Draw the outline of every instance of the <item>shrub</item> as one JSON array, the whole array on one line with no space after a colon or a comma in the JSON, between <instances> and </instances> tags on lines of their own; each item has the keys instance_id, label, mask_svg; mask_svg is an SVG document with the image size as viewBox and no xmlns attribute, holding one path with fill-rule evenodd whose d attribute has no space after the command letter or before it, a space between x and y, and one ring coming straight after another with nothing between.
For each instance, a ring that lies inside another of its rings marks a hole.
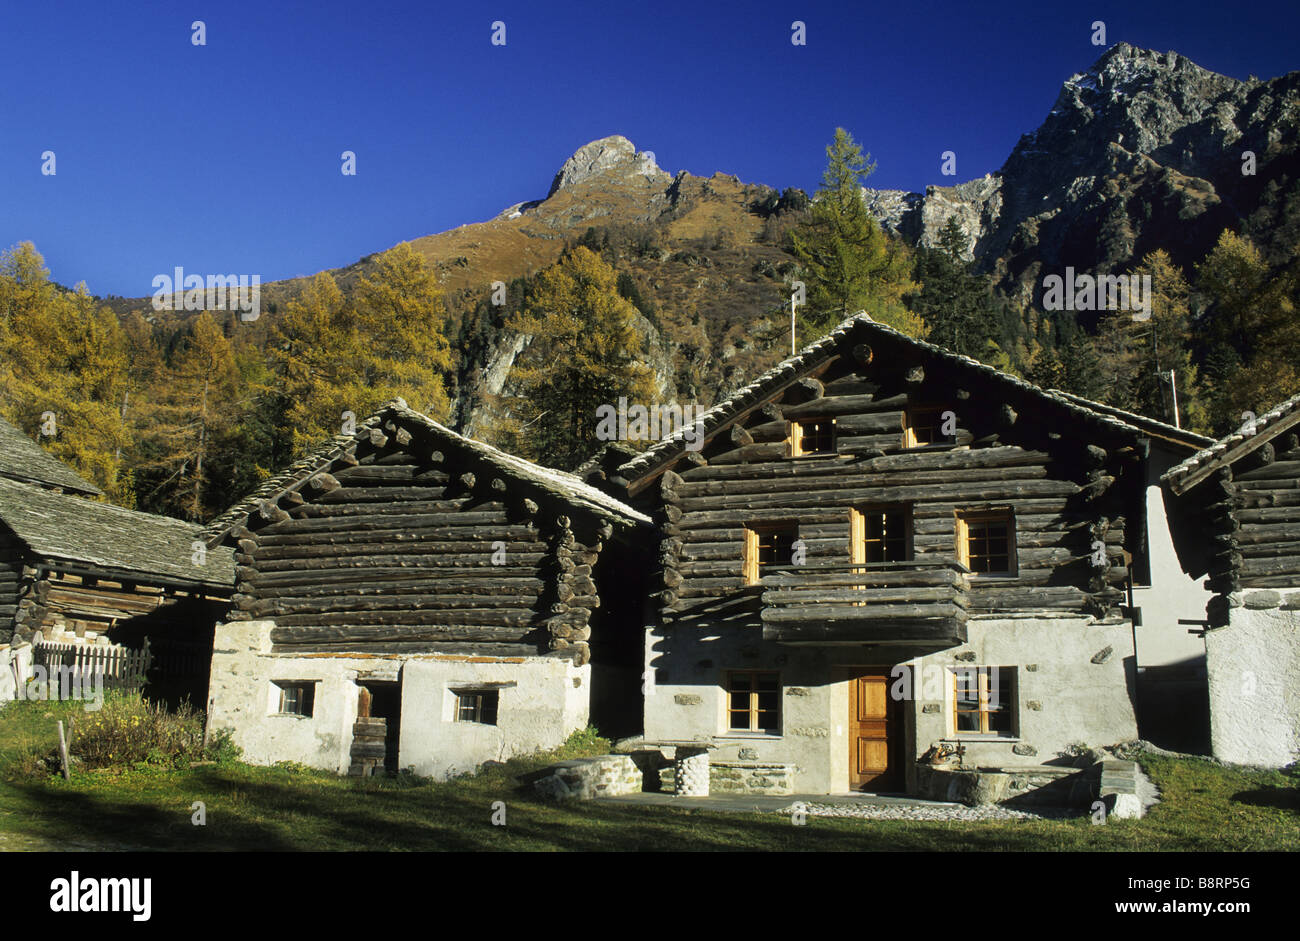
<instances>
[{"instance_id":1,"label":"shrub","mask_svg":"<svg viewBox=\"0 0 1300 941\"><path fill-rule=\"evenodd\" d=\"M242 754L242 749L233 742L233 730L229 728L223 728L214 732L209 738L206 750L206 757L222 766L230 764L238 760Z\"/></svg>"},{"instance_id":2,"label":"shrub","mask_svg":"<svg viewBox=\"0 0 1300 941\"><path fill-rule=\"evenodd\" d=\"M144 701L138 693L110 693L106 695L101 708L77 722L70 752L88 768L101 768L130 765L143 762L152 765L175 765L202 757L202 718L186 703L172 714L161 705Z\"/></svg>"}]
</instances>

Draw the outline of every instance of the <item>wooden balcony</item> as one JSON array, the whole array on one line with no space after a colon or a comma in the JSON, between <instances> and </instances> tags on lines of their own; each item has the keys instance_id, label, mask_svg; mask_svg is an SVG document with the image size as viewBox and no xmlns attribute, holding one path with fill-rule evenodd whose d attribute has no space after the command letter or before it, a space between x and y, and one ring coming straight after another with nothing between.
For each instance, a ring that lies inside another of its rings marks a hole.
<instances>
[{"instance_id":1,"label":"wooden balcony","mask_svg":"<svg viewBox=\"0 0 1300 941\"><path fill-rule=\"evenodd\" d=\"M965 642L970 570L957 561L945 560L862 564L838 563L791 566L767 573L761 578L763 634L765 640L797 645L890 645L913 648L917 653L943 649Z\"/></svg>"}]
</instances>

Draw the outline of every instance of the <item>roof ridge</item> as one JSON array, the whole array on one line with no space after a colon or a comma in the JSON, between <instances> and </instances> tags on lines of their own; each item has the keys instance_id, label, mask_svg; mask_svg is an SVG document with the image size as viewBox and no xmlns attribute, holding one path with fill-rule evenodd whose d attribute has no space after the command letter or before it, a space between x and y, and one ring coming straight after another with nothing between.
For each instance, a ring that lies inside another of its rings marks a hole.
<instances>
[{"instance_id":1,"label":"roof ridge","mask_svg":"<svg viewBox=\"0 0 1300 941\"><path fill-rule=\"evenodd\" d=\"M1300 392L1286 399L1250 423L1243 423L1237 430L1227 434L1168 470L1161 477L1161 481L1174 485L1201 467L1212 463L1225 454L1231 447L1252 437L1256 437L1271 424L1281 418L1294 412L1300 405ZM1249 432L1243 432L1247 425L1251 425Z\"/></svg>"},{"instance_id":2,"label":"roof ridge","mask_svg":"<svg viewBox=\"0 0 1300 941\"><path fill-rule=\"evenodd\" d=\"M1043 388L1033 383L962 354L955 353L930 342L912 337L893 327L875 320L864 311L859 311L844 320L830 332L768 370L756 379L713 406L697 419L706 429L724 422L723 416L736 410L744 399L785 374L792 375L815 364L817 357L859 328L863 327L949 361L972 368L987 376L1043 398L1073 412L1082 411L1098 422L1132 434L1142 434L1142 429L1106 412L1072 402L1065 394ZM619 467L625 476L635 477L655 465L662 456L684 441L685 429L680 429Z\"/></svg>"}]
</instances>

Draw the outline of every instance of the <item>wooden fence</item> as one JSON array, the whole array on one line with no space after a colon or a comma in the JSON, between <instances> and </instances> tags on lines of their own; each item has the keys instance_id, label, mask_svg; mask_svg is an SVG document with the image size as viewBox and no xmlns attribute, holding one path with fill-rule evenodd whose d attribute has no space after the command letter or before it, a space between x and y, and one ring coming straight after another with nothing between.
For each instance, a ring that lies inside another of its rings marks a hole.
<instances>
[{"instance_id":1,"label":"wooden fence","mask_svg":"<svg viewBox=\"0 0 1300 941\"><path fill-rule=\"evenodd\" d=\"M152 663L153 658L147 637L143 648L138 650L120 646L84 645L66 643L42 642L34 646L32 665L44 667L49 684L49 698L58 698L60 668L71 671L71 676L81 678L82 683L86 677L102 676L103 688L133 689L143 685L146 674Z\"/></svg>"}]
</instances>

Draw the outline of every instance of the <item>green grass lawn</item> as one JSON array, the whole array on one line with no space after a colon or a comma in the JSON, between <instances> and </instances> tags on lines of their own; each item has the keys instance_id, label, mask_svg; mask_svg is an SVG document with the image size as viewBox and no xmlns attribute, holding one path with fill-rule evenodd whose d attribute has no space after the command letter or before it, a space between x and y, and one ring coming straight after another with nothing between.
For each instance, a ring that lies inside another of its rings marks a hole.
<instances>
[{"instance_id":1,"label":"green grass lawn","mask_svg":"<svg viewBox=\"0 0 1300 941\"><path fill-rule=\"evenodd\" d=\"M586 802L559 806L538 800L514 778L562 758L604 753L608 743L588 738L555 752L514 761L453 782L437 783L405 776L392 779L349 779L294 767L259 768L236 762L177 769L144 768L75 772L71 781L33 771L30 755L57 747L56 719L81 715L78 703L14 702L0 710L0 850L152 849L157 850L676 850L1049 850L1109 851L1300 850L1300 795L1295 778L1283 773L1226 768L1202 760L1149 757L1141 762L1161 790L1163 801L1142 820L1092 825L1086 817L1067 821L957 823L810 819L797 827L786 817L767 814L727 814ZM191 806L198 800L206 805L207 825L193 826ZM506 826L491 823L495 801L506 804Z\"/></svg>"}]
</instances>

